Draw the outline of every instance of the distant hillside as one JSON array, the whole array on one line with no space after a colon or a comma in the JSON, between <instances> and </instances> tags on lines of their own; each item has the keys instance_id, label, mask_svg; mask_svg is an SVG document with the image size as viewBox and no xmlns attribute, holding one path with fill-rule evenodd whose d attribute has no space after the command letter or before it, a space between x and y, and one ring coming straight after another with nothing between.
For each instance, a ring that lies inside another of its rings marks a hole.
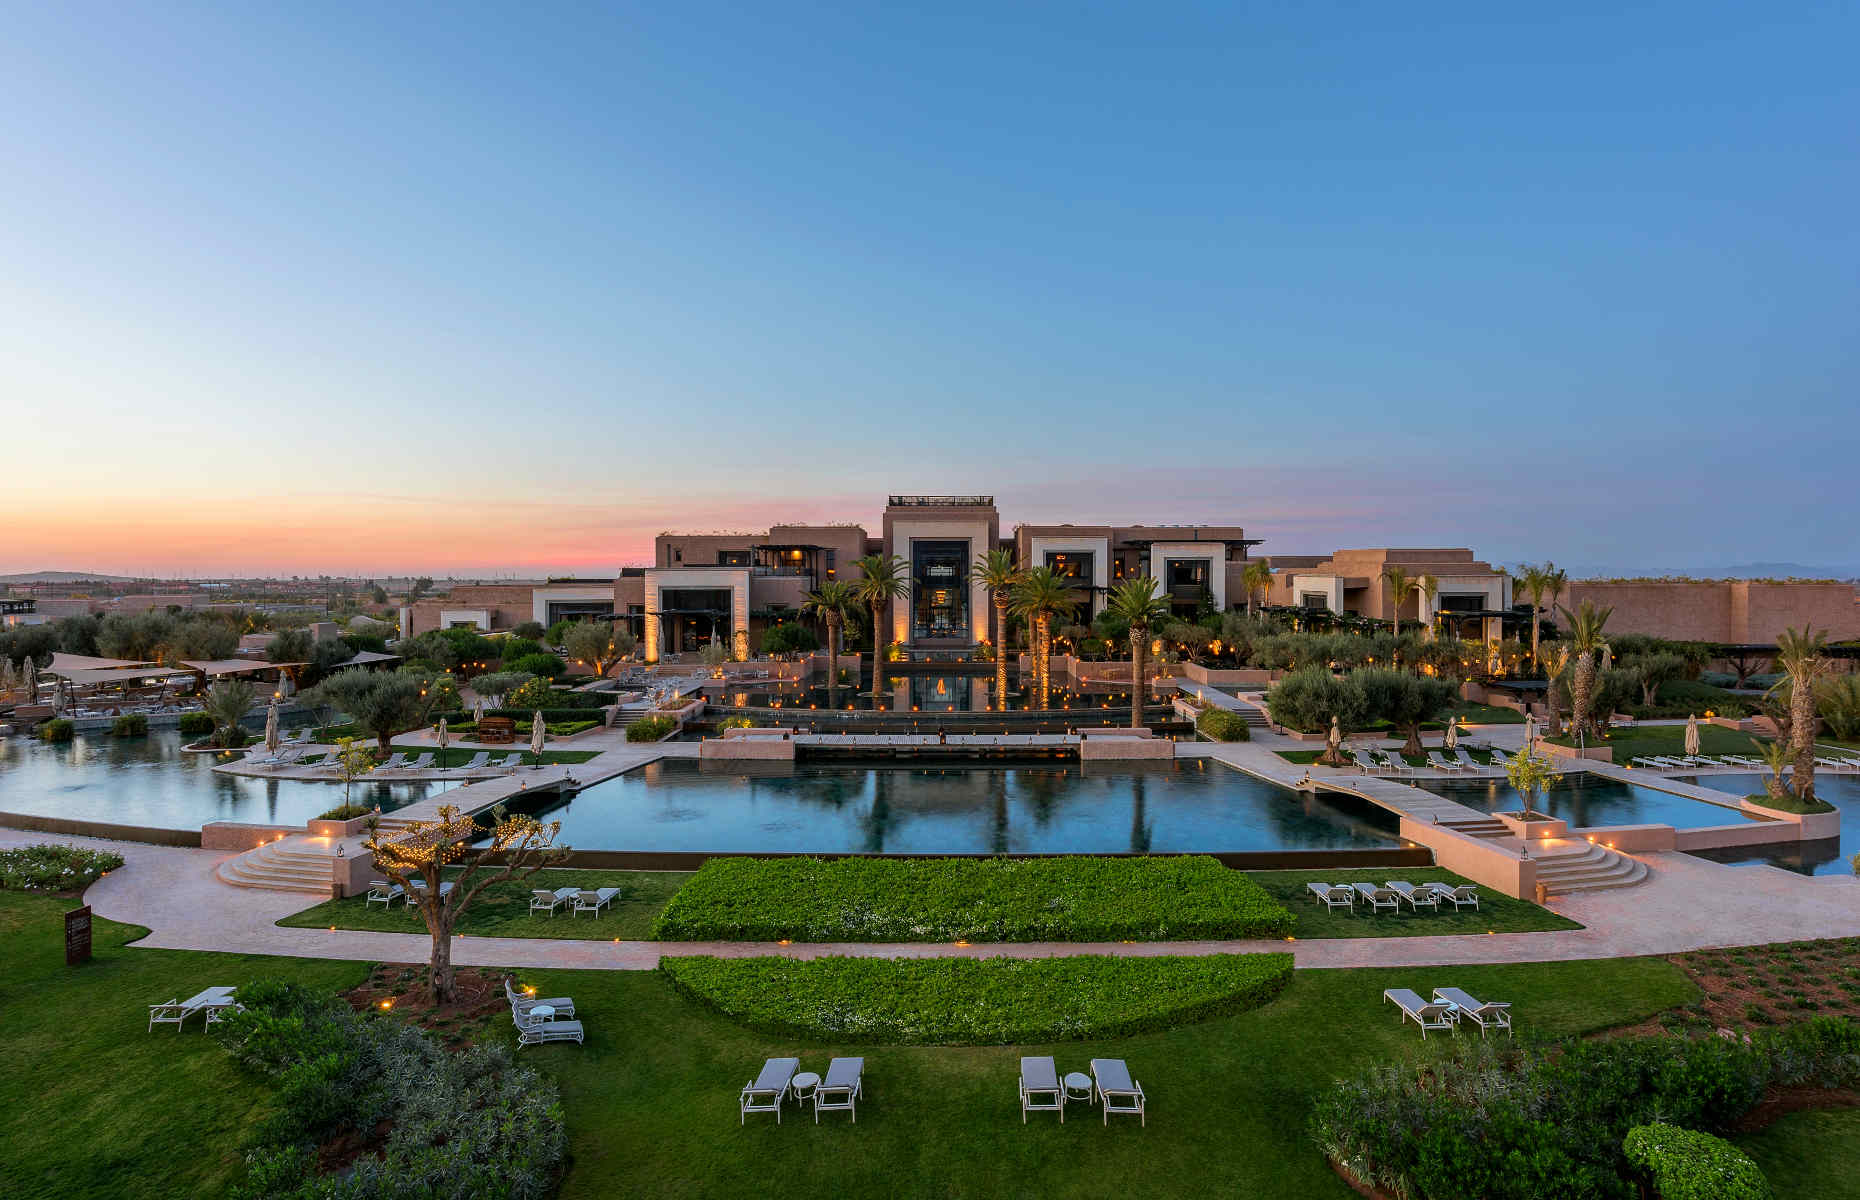
<instances>
[{"instance_id":1,"label":"distant hillside","mask_svg":"<svg viewBox=\"0 0 1860 1200\"><path fill-rule=\"evenodd\" d=\"M59 583L117 583L134 582L136 577L127 577L84 572L46 570L42 571L0 575L0 584Z\"/></svg>"}]
</instances>

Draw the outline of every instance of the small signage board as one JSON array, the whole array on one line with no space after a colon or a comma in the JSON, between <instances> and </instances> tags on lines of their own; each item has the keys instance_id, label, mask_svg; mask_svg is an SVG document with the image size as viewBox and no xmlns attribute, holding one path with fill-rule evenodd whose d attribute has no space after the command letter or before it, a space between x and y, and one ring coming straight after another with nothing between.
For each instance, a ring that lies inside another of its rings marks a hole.
<instances>
[{"instance_id":1,"label":"small signage board","mask_svg":"<svg viewBox=\"0 0 1860 1200\"><path fill-rule=\"evenodd\" d=\"M65 959L67 965L79 965L89 960L92 952L92 912L88 905L65 912Z\"/></svg>"}]
</instances>

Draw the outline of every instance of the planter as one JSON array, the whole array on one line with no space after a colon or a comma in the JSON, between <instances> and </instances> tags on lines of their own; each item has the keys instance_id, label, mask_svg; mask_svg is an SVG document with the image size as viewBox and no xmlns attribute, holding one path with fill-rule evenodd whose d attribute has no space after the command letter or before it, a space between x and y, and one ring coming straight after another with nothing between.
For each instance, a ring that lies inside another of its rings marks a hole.
<instances>
[{"instance_id":1,"label":"planter","mask_svg":"<svg viewBox=\"0 0 1860 1200\"><path fill-rule=\"evenodd\" d=\"M1613 763L1613 752L1611 747L1604 745L1591 745L1584 749L1562 746L1546 740L1540 740L1537 744L1541 751L1553 758L1563 758Z\"/></svg>"},{"instance_id":2,"label":"planter","mask_svg":"<svg viewBox=\"0 0 1860 1200\"><path fill-rule=\"evenodd\" d=\"M1527 841L1566 837L1568 833L1567 821L1534 811L1525 811L1514 813L1499 812L1493 815L1517 836Z\"/></svg>"},{"instance_id":3,"label":"planter","mask_svg":"<svg viewBox=\"0 0 1860 1200\"><path fill-rule=\"evenodd\" d=\"M364 832L369 817L365 815L345 820L328 820L320 818L313 819L306 823L308 835L341 839L357 836Z\"/></svg>"}]
</instances>

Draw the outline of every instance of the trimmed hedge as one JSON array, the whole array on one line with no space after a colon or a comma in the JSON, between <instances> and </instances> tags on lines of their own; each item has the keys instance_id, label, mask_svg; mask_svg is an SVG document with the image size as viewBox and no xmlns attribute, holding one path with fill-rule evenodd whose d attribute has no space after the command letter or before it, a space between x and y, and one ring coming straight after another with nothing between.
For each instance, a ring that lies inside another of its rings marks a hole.
<instances>
[{"instance_id":1,"label":"trimmed hedge","mask_svg":"<svg viewBox=\"0 0 1860 1200\"><path fill-rule=\"evenodd\" d=\"M676 721L670 716L649 716L636 719L625 727L628 743L659 742L676 728Z\"/></svg>"},{"instance_id":2,"label":"trimmed hedge","mask_svg":"<svg viewBox=\"0 0 1860 1200\"><path fill-rule=\"evenodd\" d=\"M1660 1200L1771 1200L1773 1191L1757 1164L1731 1143L1709 1134L1654 1122L1629 1130L1622 1147L1626 1159L1649 1175Z\"/></svg>"},{"instance_id":3,"label":"trimmed hedge","mask_svg":"<svg viewBox=\"0 0 1860 1200\"><path fill-rule=\"evenodd\" d=\"M1225 742L1250 741L1250 729L1243 717L1229 710L1210 706L1203 709L1196 718L1195 725L1197 731L1217 741Z\"/></svg>"},{"instance_id":4,"label":"trimmed hedge","mask_svg":"<svg viewBox=\"0 0 1860 1200\"><path fill-rule=\"evenodd\" d=\"M1277 954L1139 957L1079 956L1020 960L947 958L904 960L835 957L807 960L772 957L725 959L707 956L664 958L659 967L678 989L753 1029L775 1034L882 1044L1010 1044L1130 1036L1256 1007L1275 997L1292 976L1292 956Z\"/></svg>"},{"instance_id":5,"label":"trimmed hedge","mask_svg":"<svg viewBox=\"0 0 1860 1200\"><path fill-rule=\"evenodd\" d=\"M112 723L112 736L142 736L148 733L148 720L146 715L141 713L131 713L117 716Z\"/></svg>"},{"instance_id":6,"label":"trimmed hedge","mask_svg":"<svg viewBox=\"0 0 1860 1200\"><path fill-rule=\"evenodd\" d=\"M215 725L213 718L204 712L189 712L181 715L178 719L177 729L184 735L198 735L211 733Z\"/></svg>"},{"instance_id":7,"label":"trimmed hedge","mask_svg":"<svg viewBox=\"0 0 1860 1200\"><path fill-rule=\"evenodd\" d=\"M652 936L660 940L939 941L1075 941L1221 939L1290 935L1294 917L1252 880L1206 856L1116 858L1061 856L1029 859L791 858L775 859L713 858L674 895L655 923Z\"/></svg>"}]
</instances>

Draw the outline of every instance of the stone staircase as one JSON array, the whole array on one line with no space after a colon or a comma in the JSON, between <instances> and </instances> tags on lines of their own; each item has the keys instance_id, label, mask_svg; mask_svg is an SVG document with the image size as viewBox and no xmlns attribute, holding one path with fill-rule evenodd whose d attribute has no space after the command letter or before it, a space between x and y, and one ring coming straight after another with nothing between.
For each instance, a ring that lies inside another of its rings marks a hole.
<instances>
[{"instance_id":1,"label":"stone staircase","mask_svg":"<svg viewBox=\"0 0 1860 1200\"><path fill-rule=\"evenodd\" d=\"M1529 852L1537 862L1537 879L1551 895L1629 887L1644 881L1650 872L1644 863L1600 845L1579 839L1556 839L1549 842L1533 842Z\"/></svg>"},{"instance_id":2,"label":"stone staircase","mask_svg":"<svg viewBox=\"0 0 1860 1200\"><path fill-rule=\"evenodd\" d=\"M1513 831L1503 823L1492 817L1486 816L1475 816L1462 819L1448 818L1436 820L1438 825L1472 837L1487 838L1501 838L1513 836Z\"/></svg>"},{"instance_id":3,"label":"stone staircase","mask_svg":"<svg viewBox=\"0 0 1860 1200\"><path fill-rule=\"evenodd\" d=\"M233 886L278 891L311 892L327 897L332 887L331 848L325 839L291 838L283 841L269 843L224 861L216 867L216 874L221 881Z\"/></svg>"}]
</instances>

